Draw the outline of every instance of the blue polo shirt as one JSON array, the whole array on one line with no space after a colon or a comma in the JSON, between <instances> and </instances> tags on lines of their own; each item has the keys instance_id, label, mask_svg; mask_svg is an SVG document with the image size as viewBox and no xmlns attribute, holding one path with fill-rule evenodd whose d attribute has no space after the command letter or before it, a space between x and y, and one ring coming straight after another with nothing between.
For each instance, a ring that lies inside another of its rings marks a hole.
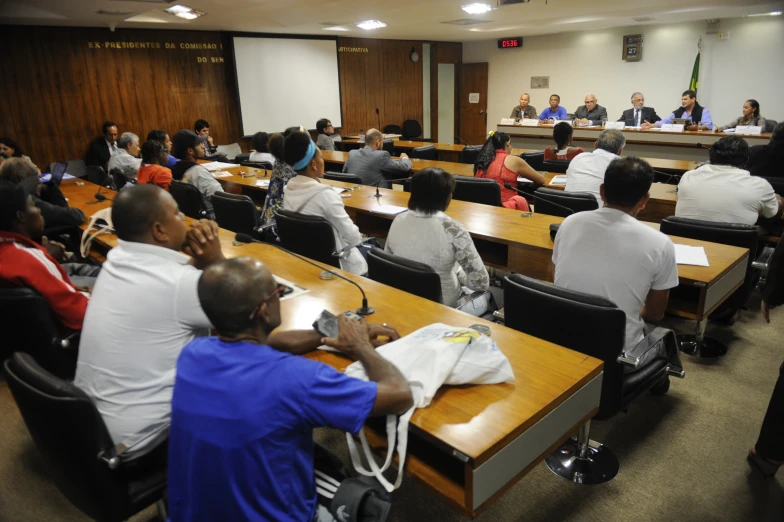
<instances>
[{"instance_id":1,"label":"blue polo shirt","mask_svg":"<svg viewBox=\"0 0 784 522\"><path fill-rule=\"evenodd\" d=\"M561 105L554 113L549 106L543 110L539 116L539 120L544 120L549 119L556 118L560 120L568 120L568 114L566 110Z\"/></svg>"},{"instance_id":2,"label":"blue polo shirt","mask_svg":"<svg viewBox=\"0 0 784 522\"><path fill-rule=\"evenodd\" d=\"M167 167L171 169L176 163L181 161L170 154L167 154L168 158L166 166Z\"/></svg>"},{"instance_id":3,"label":"blue polo shirt","mask_svg":"<svg viewBox=\"0 0 784 522\"><path fill-rule=\"evenodd\" d=\"M315 513L317 496L314 475L312 429L325 426L357 434L375 403L377 384L349 377L321 363L279 352L268 346L244 342L228 343L212 337L197 339L188 344L179 356L173 394L168 469L169 513L171 522L258 521L311 521Z\"/></svg>"}]
</instances>

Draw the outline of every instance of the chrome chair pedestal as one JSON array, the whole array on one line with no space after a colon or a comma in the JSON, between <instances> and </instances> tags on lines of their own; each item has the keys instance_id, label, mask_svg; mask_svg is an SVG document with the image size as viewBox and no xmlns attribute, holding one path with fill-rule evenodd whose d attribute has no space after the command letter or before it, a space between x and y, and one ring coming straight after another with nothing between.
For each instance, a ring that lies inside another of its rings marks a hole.
<instances>
[{"instance_id":1,"label":"chrome chair pedestal","mask_svg":"<svg viewBox=\"0 0 784 522\"><path fill-rule=\"evenodd\" d=\"M571 439L552 454L545 461L548 468L557 475L577 484L599 484L610 481L619 473L619 462L611 450L599 443L590 440L590 420L579 429L577 442Z\"/></svg>"},{"instance_id":2,"label":"chrome chair pedestal","mask_svg":"<svg viewBox=\"0 0 784 522\"><path fill-rule=\"evenodd\" d=\"M712 358L724 356L728 350L725 344L713 338L704 336L707 320L697 321L697 330L696 334L680 334L676 336L679 344L681 353L694 356L701 358Z\"/></svg>"}]
</instances>

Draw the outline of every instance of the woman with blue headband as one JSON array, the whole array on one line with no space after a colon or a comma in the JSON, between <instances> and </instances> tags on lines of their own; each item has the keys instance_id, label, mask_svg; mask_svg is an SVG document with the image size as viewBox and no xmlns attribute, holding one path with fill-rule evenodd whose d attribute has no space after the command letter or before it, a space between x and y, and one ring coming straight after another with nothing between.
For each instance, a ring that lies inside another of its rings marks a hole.
<instances>
[{"instance_id":1,"label":"woman with blue headband","mask_svg":"<svg viewBox=\"0 0 784 522\"><path fill-rule=\"evenodd\" d=\"M309 135L303 132L295 132L286 138L284 150L285 162L293 168L297 175L287 183L284 189L283 209L308 215L320 216L328 220L332 226L338 250L362 241L361 234L346 212L342 199L330 185L322 184L319 179L324 176L324 162L320 151ZM363 276L367 271L367 263L358 248L354 247L340 258L341 269Z\"/></svg>"}]
</instances>

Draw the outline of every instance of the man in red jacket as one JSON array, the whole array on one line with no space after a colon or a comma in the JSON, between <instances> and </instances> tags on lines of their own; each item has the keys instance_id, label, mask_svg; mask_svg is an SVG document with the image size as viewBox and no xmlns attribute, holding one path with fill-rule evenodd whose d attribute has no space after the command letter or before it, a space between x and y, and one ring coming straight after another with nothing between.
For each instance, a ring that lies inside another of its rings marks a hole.
<instances>
[{"instance_id":1,"label":"man in red jacket","mask_svg":"<svg viewBox=\"0 0 784 522\"><path fill-rule=\"evenodd\" d=\"M31 288L40 294L47 302L64 327L75 330L81 330L88 301L87 294L81 292L72 284L64 269L47 253L46 249L32 241L30 237L40 237L44 227L44 221L30 194L21 186L5 181L0 181L0 284L7 286L23 286Z\"/></svg>"}]
</instances>

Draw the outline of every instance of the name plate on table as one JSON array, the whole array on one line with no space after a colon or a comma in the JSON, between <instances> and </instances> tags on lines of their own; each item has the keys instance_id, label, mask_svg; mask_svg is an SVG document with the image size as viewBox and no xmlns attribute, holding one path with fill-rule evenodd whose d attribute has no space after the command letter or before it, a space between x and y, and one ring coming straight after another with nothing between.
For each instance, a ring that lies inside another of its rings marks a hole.
<instances>
[{"instance_id":1,"label":"name plate on table","mask_svg":"<svg viewBox=\"0 0 784 522\"><path fill-rule=\"evenodd\" d=\"M683 132L684 130L684 125L682 124L662 124L660 129L661 131L672 132Z\"/></svg>"},{"instance_id":2,"label":"name plate on table","mask_svg":"<svg viewBox=\"0 0 784 522\"><path fill-rule=\"evenodd\" d=\"M499 125L514 125L515 123L515 119L513 118L502 118L500 121Z\"/></svg>"},{"instance_id":3,"label":"name plate on table","mask_svg":"<svg viewBox=\"0 0 784 522\"><path fill-rule=\"evenodd\" d=\"M762 131L762 126L737 126L735 129L735 134L737 135L741 134L748 135L760 135Z\"/></svg>"},{"instance_id":4,"label":"name plate on table","mask_svg":"<svg viewBox=\"0 0 784 522\"><path fill-rule=\"evenodd\" d=\"M520 122L522 126L530 126L535 127L539 125L539 120L537 119L524 119Z\"/></svg>"},{"instance_id":5,"label":"name plate on table","mask_svg":"<svg viewBox=\"0 0 784 522\"><path fill-rule=\"evenodd\" d=\"M620 130L624 130L625 126L625 122L613 122L607 121L605 125L605 129L607 130L611 129Z\"/></svg>"}]
</instances>

